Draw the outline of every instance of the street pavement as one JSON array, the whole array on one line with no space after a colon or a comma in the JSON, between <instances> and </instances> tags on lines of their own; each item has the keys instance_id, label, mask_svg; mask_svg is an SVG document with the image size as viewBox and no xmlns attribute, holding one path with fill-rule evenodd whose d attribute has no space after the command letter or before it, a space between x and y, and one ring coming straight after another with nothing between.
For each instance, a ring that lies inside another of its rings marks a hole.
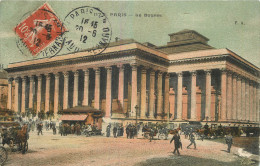
<instances>
[{"instance_id":1,"label":"street pavement","mask_svg":"<svg viewBox=\"0 0 260 166\"><path fill-rule=\"evenodd\" d=\"M183 150L180 149L181 156L173 155L174 143L170 144L170 140L154 140L150 142L146 139L128 139L124 137L117 138L100 136L96 136L88 137L72 135L65 136L53 135L51 131L47 131L43 130L43 135L38 136L35 131L30 133L29 144L29 151L25 154L21 154L21 152L12 152L8 151L8 159L5 165L12 166L47 166L51 165L60 166L67 166L71 165L76 166L130 166L134 165L139 166L155 166L188 165L197 166L208 165L212 166L223 165L230 165L235 166L251 164L256 166L257 164L246 158L242 158L236 155L239 149L236 147L231 147L231 153L227 153L227 145L220 143L207 140L202 141L196 139L197 149L194 149L192 145L190 150L185 147L190 143L188 139L184 139L184 135L180 137L183 145ZM6 144L5 147L9 149Z\"/></svg>"}]
</instances>

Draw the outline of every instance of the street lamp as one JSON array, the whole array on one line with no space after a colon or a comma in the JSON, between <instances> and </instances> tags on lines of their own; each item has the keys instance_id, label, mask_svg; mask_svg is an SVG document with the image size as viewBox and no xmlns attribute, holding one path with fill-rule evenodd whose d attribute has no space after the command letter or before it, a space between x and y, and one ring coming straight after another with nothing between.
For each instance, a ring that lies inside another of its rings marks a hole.
<instances>
[{"instance_id":1,"label":"street lamp","mask_svg":"<svg viewBox=\"0 0 260 166\"><path fill-rule=\"evenodd\" d=\"M210 117L206 116L206 122L208 123L209 118Z\"/></svg>"},{"instance_id":2,"label":"street lamp","mask_svg":"<svg viewBox=\"0 0 260 166\"><path fill-rule=\"evenodd\" d=\"M136 112L136 126L137 124L137 112L139 107L137 105L135 106Z\"/></svg>"}]
</instances>

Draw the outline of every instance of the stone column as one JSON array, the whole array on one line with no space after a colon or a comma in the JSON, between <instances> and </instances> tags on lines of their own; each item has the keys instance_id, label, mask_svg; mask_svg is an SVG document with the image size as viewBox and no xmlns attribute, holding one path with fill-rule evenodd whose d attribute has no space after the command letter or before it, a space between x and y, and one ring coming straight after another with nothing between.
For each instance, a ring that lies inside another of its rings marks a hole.
<instances>
[{"instance_id":1,"label":"stone column","mask_svg":"<svg viewBox=\"0 0 260 166\"><path fill-rule=\"evenodd\" d=\"M169 96L170 106L170 112L172 115L170 119L171 120L175 119L175 92L173 88L170 88Z\"/></svg>"},{"instance_id":2,"label":"stone column","mask_svg":"<svg viewBox=\"0 0 260 166\"><path fill-rule=\"evenodd\" d=\"M236 105L237 111L237 120L242 120L242 107L241 94L242 90L241 83L241 77L239 76L237 76L237 107Z\"/></svg>"},{"instance_id":3,"label":"stone column","mask_svg":"<svg viewBox=\"0 0 260 166\"><path fill-rule=\"evenodd\" d=\"M177 96L177 118L178 120L182 120L182 94L183 80L183 76L182 72L178 73L177 72L178 79L178 83L177 87L178 85Z\"/></svg>"},{"instance_id":4,"label":"stone column","mask_svg":"<svg viewBox=\"0 0 260 166\"><path fill-rule=\"evenodd\" d=\"M260 119L259 115L260 111L259 113L260 109L259 107L260 105L259 100L260 96L260 92L259 83L257 83L256 90L256 120L259 124L259 117Z\"/></svg>"},{"instance_id":5,"label":"stone column","mask_svg":"<svg viewBox=\"0 0 260 166\"><path fill-rule=\"evenodd\" d=\"M84 75L84 85L83 100L83 105L85 106L89 105L88 100L89 100L88 95L89 97L89 69L86 69Z\"/></svg>"},{"instance_id":6,"label":"stone column","mask_svg":"<svg viewBox=\"0 0 260 166\"><path fill-rule=\"evenodd\" d=\"M119 69L119 75L118 90L118 100L120 104L122 109L123 109L123 113L124 111L124 65L119 65L117 66Z\"/></svg>"},{"instance_id":7,"label":"stone column","mask_svg":"<svg viewBox=\"0 0 260 166\"><path fill-rule=\"evenodd\" d=\"M25 99L26 101L25 96L26 81L26 77L23 77L22 80L22 90L21 105L21 112L24 113L25 113Z\"/></svg>"},{"instance_id":8,"label":"stone column","mask_svg":"<svg viewBox=\"0 0 260 166\"><path fill-rule=\"evenodd\" d=\"M46 76L46 87L45 102L45 112L50 111L50 107L49 109L50 103L50 84L51 76L52 75L48 74Z\"/></svg>"},{"instance_id":9,"label":"stone column","mask_svg":"<svg viewBox=\"0 0 260 166\"><path fill-rule=\"evenodd\" d=\"M253 85L253 81L250 81L249 89L250 93L250 101L249 105L250 103L249 114L249 119L252 123L253 121L254 112L253 108L254 98Z\"/></svg>"},{"instance_id":10,"label":"stone column","mask_svg":"<svg viewBox=\"0 0 260 166\"><path fill-rule=\"evenodd\" d=\"M79 81L78 83L79 79L79 71L75 71L74 76L74 82L73 97L73 107L78 106L78 87Z\"/></svg>"},{"instance_id":11,"label":"stone column","mask_svg":"<svg viewBox=\"0 0 260 166\"><path fill-rule=\"evenodd\" d=\"M257 122L258 120L258 112L259 110L257 108L257 86L255 82L254 85L253 89L254 93L254 99L253 108L254 112L253 117L253 121Z\"/></svg>"},{"instance_id":12,"label":"stone column","mask_svg":"<svg viewBox=\"0 0 260 166\"><path fill-rule=\"evenodd\" d=\"M150 75L150 84L149 93L150 91L149 98L149 115L150 119L152 117L154 117L154 104L155 100L154 96L155 80L155 71L153 70L151 70Z\"/></svg>"},{"instance_id":13,"label":"stone column","mask_svg":"<svg viewBox=\"0 0 260 166\"><path fill-rule=\"evenodd\" d=\"M165 90L164 95L165 93L164 98L164 110L166 111L163 111L167 114L167 118L169 121L169 112L170 114L169 110L170 112L169 107L169 93L170 89L169 84L169 79L170 75L167 73L165 77Z\"/></svg>"},{"instance_id":14,"label":"stone column","mask_svg":"<svg viewBox=\"0 0 260 166\"><path fill-rule=\"evenodd\" d=\"M205 118L208 117L208 120L211 120L211 70L207 70L205 71L206 77L206 102L205 100L206 104L205 117Z\"/></svg>"},{"instance_id":15,"label":"stone column","mask_svg":"<svg viewBox=\"0 0 260 166\"><path fill-rule=\"evenodd\" d=\"M132 83L131 101L131 112L132 117L135 117L136 115L136 111L135 107L137 104L137 65L135 64L131 64L132 68L132 78L131 85Z\"/></svg>"},{"instance_id":16,"label":"stone column","mask_svg":"<svg viewBox=\"0 0 260 166\"><path fill-rule=\"evenodd\" d=\"M12 78L8 78L8 98L7 109L11 110L12 108L12 92L13 94L12 89L12 83L13 79Z\"/></svg>"},{"instance_id":17,"label":"stone column","mask_svg":"<svg viewBox=\"0 0 260 166\"><path fill-rule=\"evenodd\" d=\"M94 100L94 108L99 109L100 109L100 68L93 69L95 70L95 85Z\"/></svg>"},{"instance_id":18,"label":"stone column","mask_svg":"<svg viewBox=\"0 0 260 166\"><path fill-rule=\"evenodd\" d=\"M147 71L144 67L141 71L141 109L140 107L141 114L140 114L142 119L145 118L146 118L146 109L147 111L146 104L146 77Z\"/></svg>"},{"instance_id":19,"label":"stone column","mask_svg":"<svg viewBox=\"0 0 260 166\"><path fill-rule=\"evenodd\" d=\"M68 107L68 91L69 77L69 72L68 71L64 73L64 90L63 105L63 109L67 109Z\"/></svg>"},{"instance_id":20,"label":"stone column","mask_svg":"<svg viewBox=\"0 0 260 166\"><path fill-rule=\"evenodd\" d=\"M232 118L232 95L233 97L232 92L232 74L234 74L230 71L228 72L227 83L227 109L226 107L227 111L226 109L227 113L227 120L231 120Z\"/></svg>"},{"instance_id":21,"label":"stone column","mask_svg":"<svg viewBox=\"0 0 260 166\"><path fill-rule=\"evenodd\" d=\"M157 84L158 87L157 92L158 90L157 97L157 114L161 114L162 112L162 72L159 71L158 73L158 77Z\"/></svg>"},{"instance_id":22,"label":"stone column","mask_svg":"<svg viewBox=\"0 0 260 166\"><path fill-rule=\"evenodd\" d=\"M17 112L19 111L19 78L17 78L19 77L15 78L15 88L14 103L14 111Z\"/></svg>"},{"instance_id":23,"label":"stone column","mask_svg":"<svg viewBox=\"0 0 260 166\"><path fill-rule=\"evenodd\" d=\"M196 71L192 71L191 74L191 115L190 119L194 121L195 121L197 117L195 116L197 115L196 110L196 75L197 75Z\"/></svg>"},{"instance_id":24,"label":"stone column","mask_svg":"<svg viewBox=\"0 0 260 166\"><path fill-rule=\"evenodd\" d=\"M221 105L220 120L222 121L226 121L227 115L226 108L227 110L226 106L227 100L226 102L227 90L227 71L225 70L221 70Z\"/></svg>"},{"instance_id":25,"label":"stone column","mask_svg":"<svg viewBox=\"0 0 260 166\"><path fill-rule=\"evenodd\" d=\"M246 96L246 110L245 114L246 120L249 120L250 112L250 103L249 105L250 97L249 82L249 80L246 80L246 93L245 98Z\"/></svg>"},{"instance_id":26,"label":"stone column","mask_svg":"<svg viewBox=\"0 0 260 166\"><path fill-rule=\"evenodd\" d=\"M232 110L232 118L233 120L237 120L237 75L235 74L233 74L233 78L232 82L233 80L232 86L233 88L232 93L233 91L232 99L233 97Z\"/></svg>"},{"instance_id":27,"label":"stone column","mask_svg":"<svg viewBox=\"0 0 260 166\"><path fill-rule=\"evenodd\" d=\"M106 93L106 112L105 116L106 118L110 118L111 117L112 107L112 87L111 89L112 85L112 67L106 67L107 72Z\"/></svg>"},{"instance_id":28,"label":"stone column","mask_svg":"<svg viewBox=\"0 0 260 166\"><path fill-rule=\"evenodd\" d=\"M29 87L30 85L29 94L29 108L31 108L32 110L33 106L33 98L34 84L34 76L30 76L30 83Z\"/></svg>"},{"instance_id":29,"label":"stone column","mask_svg":"<svg viewBox=\"0 0 260 166\"><path fill-rule=\"evenodd\" d=\"M57 114L59 110L58 111L59 105L59 73L55 73L55 85L54 89L55 87L54 92L54 115L58 115Z\"/></svg>"},{"instance_id":30,"label":"stone column","mask_svg":"<svg viewBox=\"0 0 260 166\"><path fill-rule=\"evenodd\" d=\"M246 113L245 115L246 111L246 104L245 99L246 101L245 94L245 88L246 90L245 85L245 80L246 79L242 78L241 83L242 88L241 97L242 108L241 109L241 117L242 119L240 120L247 120L245 119Z\"/></svg>"},{"instance_id":31,"label":"stone column","mask_svg":"<svg viewBox=\"0 0 260 166\"><path fill-rule=\"evenodd\" d=\"M38 81L37 96L37 112L38 114L41 110L41 100L42 86L42 77L40 74L38 77Z\"/></svg>"}]
</instances>

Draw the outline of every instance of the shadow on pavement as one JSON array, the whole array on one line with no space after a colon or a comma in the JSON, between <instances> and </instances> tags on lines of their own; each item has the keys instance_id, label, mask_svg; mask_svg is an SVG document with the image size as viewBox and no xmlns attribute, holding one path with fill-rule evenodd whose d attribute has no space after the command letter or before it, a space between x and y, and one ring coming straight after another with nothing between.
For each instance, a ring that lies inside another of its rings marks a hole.
<instances>
[{"instance_id":1,"label":"shadow on pavement","mask_svg":"<svg viewBox=\"0 0 260 166\"><path fill-rule=\"evenodd\" d=\"M149 159L143 162L141 162L135 165L136 166L179 166L177 165L184 166L208 166L206 165L215 166L240 166L245 165L240 161L242 160L239 160L231 162L224 162L212 159L207 159L199 158L191 156L185 156L179 155L181 156L173 155L168 156L170 157L160 158L155 158ZM255 165L257 165L256 163Z\"/></svg>"}]
</instances>

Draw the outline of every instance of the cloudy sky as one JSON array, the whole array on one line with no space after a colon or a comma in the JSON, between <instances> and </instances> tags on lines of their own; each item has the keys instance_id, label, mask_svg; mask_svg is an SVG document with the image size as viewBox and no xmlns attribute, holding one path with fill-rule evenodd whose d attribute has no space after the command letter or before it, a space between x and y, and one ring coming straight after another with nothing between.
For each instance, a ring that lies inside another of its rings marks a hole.
<instances>
[{"instance_id":1,"label":"cloudy sky","mask_svg":"<svg viewBox=\"0 0 260 166\"><path fill-rule=\"evenodd\" d=\"M83 6L89 6L96 7L103 11L107 16L111 24L113 33L112 42L117 37L124 39L134 39L140 42L150 42L158 46L166 44L169 40L168 34L176 32L185 29L191 29L200 33L210 39L209 44L216 48L228 48L242 57L259 67L260 67L260 1L223 1L213 2L197 1L193 2L189 1L184 2L176 1L151 2L143 1L106 2L94 1L80 1L76 2L66 1L47 1L62 22L67 14L75 8ZM26 56L20 53L16 45L17 37L12 29L25 18L25 16L31 13L44 4L45 1L0 1L0 64L4 64L4 68L10 63L32 59L36 58L29 55ZM141 17L135 17L135 14L161 14L162 17L153 18ZM115 13L126 13L127 16L121 17L115 16Z\"/></svg>"}]
</instances>

